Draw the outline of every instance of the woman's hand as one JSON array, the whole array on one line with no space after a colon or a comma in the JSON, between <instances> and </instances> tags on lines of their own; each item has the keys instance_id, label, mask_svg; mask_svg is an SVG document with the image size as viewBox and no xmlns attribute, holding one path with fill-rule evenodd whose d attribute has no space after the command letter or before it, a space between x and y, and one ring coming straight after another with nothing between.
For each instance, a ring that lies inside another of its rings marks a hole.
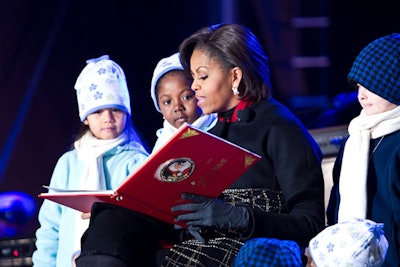
<instances>
[{"instance_id":1,"label":"woman's hand","mask_svg":"<svg viewBox=\"0 0 400 267\"><path fill-rule=\"evenodd\" d=\"M246 229L249 223L249 212L246 207L234 206L221 200L187 193L183 193L181 198L193 202L191 203L180 204L170 208L174 212L186 212L188 213L181 214L176 217L175 221L185 221L186 226L195 228L202 227L214 227L226 229Z\"/></svg>"}]
</instances>

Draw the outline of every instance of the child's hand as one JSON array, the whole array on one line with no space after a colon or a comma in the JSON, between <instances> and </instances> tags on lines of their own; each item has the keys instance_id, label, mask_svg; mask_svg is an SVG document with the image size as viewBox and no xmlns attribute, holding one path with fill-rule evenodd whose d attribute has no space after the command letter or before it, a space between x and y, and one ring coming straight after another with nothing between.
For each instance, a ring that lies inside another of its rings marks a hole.
<instances>
[{"instance_id":1,"label":"child's hand","mask_svg":"<svg viewBox=\"0 0 400 267\"><path fill-rule=\"evenodd\" d=\"M82 213L81 216L82 219L90 219L90 217L91 213L89 212L87 213Z\"/></svg>"}]
</instances>

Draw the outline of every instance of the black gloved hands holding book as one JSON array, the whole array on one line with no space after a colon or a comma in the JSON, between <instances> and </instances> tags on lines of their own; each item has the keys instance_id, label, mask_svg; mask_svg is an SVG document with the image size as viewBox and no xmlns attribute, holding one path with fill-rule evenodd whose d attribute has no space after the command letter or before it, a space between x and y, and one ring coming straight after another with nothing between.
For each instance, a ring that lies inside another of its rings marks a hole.
<instances>
[{"instance_id":1,"label":"black gloved hands holding book","mask_svg":"<svg viewBox=\"0 0 400 267\"><path fill-rule=\"evenodd\" d=\"M239 206L234 206L221 200L188 193L182 193L182 199L191 201L190 203L180 204L170 208L174 212L188 212L178 215L174 221L184 221L188 228L188 230L195 238L204 243L206 242L199 232L202 229L208 227L213 227L221 229L239 230L247 228L249 221L249 213L248 208Z\"/></svg>"}]
</instances>

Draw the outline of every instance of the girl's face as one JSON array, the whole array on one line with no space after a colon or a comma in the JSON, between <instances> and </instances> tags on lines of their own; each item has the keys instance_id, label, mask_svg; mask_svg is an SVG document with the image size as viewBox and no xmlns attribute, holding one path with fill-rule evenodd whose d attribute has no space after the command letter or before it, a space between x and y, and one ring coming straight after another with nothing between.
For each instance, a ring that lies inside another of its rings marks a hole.
<instances>
[{"instance_id":1,"label":"girl's face","mask_svg":"<svg viewBox=\"0 0 400 267\"><path fill-rule=\"evenodd\" d=\"M390 102L376 94L370 91L366 88L359 84L357 84L358 88L358 100L364 111L366 115L373 115L385 112L393 109L397 107L398 106Z\"/></svg>"},{"instance_id":2,"label":"girl's face","mask_svg":"<svg viewBox=\"0 0 400 267\"><path fill-rule=\"evenodd\" d=\"M233 95L232 88L233 86L238 87L241 79L241 72L239 68L234 68L229 71L224 71L218 62L209 58L205 53L200 50L194 50L190 60L191 71L193 78L192 88L195 92L198 100L198 104L205 114L217 113L226 111L236 106L240 101L239 96Z\"/></svg>"},{"instance_id":3,"label":"girl's face","mask_svg":"<svg viewBox=\"0 0 400 267\"><path fill-rule=\"evenodd\" d=\"M119 136L124 130L126 125L127 115L124 111L114 108L105 108L107 109L102 109L92 113L88 115L84 123L89 126L92 133L95 137L99 139L108 140L113 139Z\"/></svg>"},{"instance_id":4,"label":"girl's face","mask_svg":"<svg viewBox=\"0 0 400 267\"><path fill-rule=\"evenodd\" d=\"M183 73L172 72L164 75L159 82L158 89L157 98L160 109L164 117L170 124L176 128L179 128L185 121L191 124L199 118L201 114L201 109L197 105L197 101L194 94L190 87L188 80Z\"/></svg>"}]
</instances>

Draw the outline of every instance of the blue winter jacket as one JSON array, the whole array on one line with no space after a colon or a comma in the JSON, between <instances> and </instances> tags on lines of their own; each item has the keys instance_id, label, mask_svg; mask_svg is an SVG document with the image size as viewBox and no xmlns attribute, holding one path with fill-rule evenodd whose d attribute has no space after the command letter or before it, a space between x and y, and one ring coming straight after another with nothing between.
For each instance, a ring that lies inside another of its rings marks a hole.
<instances>
[{"instance_id":1,"label":"blue winter jacket","mask_svg":"<svg viewBox=\"0 0 400 267\"><path fill-rule=\"evenodd\" d=\"M77 211L48 200L44 200L39 212L39 218L40 227L36 232L36 245L37 249L33 254L32 258L34 266L41 267L71 267L75 232L74 223ZM127 144L115 147L103 155L104 171L106 182L106 189L114 189L147 158L148 154L144 149ZM84 165L77 157L77 151L74 149L61 156L56 165L50 183L50 187L65 189L75 189L79 188L79 180L83 171Z\"/></svg>"}]
</instances>

